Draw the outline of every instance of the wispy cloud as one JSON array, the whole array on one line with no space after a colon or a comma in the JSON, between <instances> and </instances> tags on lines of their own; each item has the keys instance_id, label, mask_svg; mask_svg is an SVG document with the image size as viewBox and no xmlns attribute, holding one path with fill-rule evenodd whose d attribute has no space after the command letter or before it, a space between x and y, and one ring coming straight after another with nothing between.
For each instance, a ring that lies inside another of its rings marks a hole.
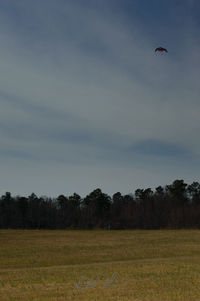
<instances>
[{"instance_id":1,"label":"wispy cloud","mask_svg":"<svg viewBox=\"0 0 200 301\"><path fill-rule=\"evenodd\" d=\"M1 45L0 58L1 69L0 78L0 136L1 140L0 153L0 160L9 172L19 169L21 164L21 177L26 178L34 164L37 168L38 178L44 178L44 169L53 174L49 179L50 187L53 182L55 188L50 188L49 193L57 193L65 185L59 182L57 176L63 163L62 175L71 185L67 189L71 191L77 187L77 192L86 191L93 185L98 185L109 190L129 190L133 178L138 177L142 184L150 185L147 179L152 172L151 182L178 176L186 176L196 172L193 163L190 172L185 161L186 157L193 162L199 163L200 147L197 134L200 130L199 117L200 104L199 99L199 58L200 40L198 36L198 27L195 17L191 11L182 28L183 22L177 11L181 8L187 15L186 4L171 0L163 22L157 31L152 20L159 15L159 4L156 11L152 9L143 21L137 18L137 11L141 12L142 6L141 1L135 1L130 11L120 1L102 2L100 7L98 1L86 1L84 5L81 1L37 1L22 0L14 3L9 0L0 2L0 41ZM10 190L29 191L33 180L30 175L30 183L26 180L26 187L15 184L15 172L10 179ZM153 50L163 42L170 52L166 55L156 54ZM175 28L164 29L167 19L175 25ZM177 165L169 169L169 160L175 160L179 157ZM42 192L42 186L36 184L36 192ZM30 155L30 163L25 167L22 161L26 162ZM116 176L116 171L128 176ZM153 164L148 163L154 155ZM162 174L165 167L168 174ZM161 35L161 27L165 35Z\"/></svg>"},{"instance_id":2,"label":"wispy cloud","mask_svg":"<svg viewBox=\"0 0 200 301\"><path fill-rule=\"evenodd\" d=\"M153 140L147 140L143 141L140 141L136 143L132 146L132 150L138 153L138 152L147 155L173 157L179 158L180 157L189 155L188 151L186 149L182 148L175 144L169 143L163 142L165 141Z\"/></svg>"}]
</instances>

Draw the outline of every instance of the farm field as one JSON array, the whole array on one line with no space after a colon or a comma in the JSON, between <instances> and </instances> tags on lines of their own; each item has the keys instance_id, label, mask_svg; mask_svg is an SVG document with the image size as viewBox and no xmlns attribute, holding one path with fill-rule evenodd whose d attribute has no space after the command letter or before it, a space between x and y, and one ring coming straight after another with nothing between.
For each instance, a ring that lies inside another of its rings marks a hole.
<instances>
[{"instance_id":1,"label":"farm field","mask_svg":"<svg viewBox=\"0 0 200 301\"><path fill-rule=\"evenodd\" d=\"M200 230L133 230L115 231L93 230L89 231L73 230L0 230L0 301L34 301L99 300L165 301L200 301Z\"/></svg>"}]
</instances>

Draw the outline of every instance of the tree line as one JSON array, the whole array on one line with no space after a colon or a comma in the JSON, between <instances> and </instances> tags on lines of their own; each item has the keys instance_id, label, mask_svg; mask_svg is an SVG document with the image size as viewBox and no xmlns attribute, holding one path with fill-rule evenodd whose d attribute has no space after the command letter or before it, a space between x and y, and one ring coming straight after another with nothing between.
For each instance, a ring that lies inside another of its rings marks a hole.
<instances>
[{"instance_id":1,"label":"tree line","mask_svg":"<svg viewBox=\"0 0 200 301\"><path fill-rule=\"evenodd\" d=\"M9 191L0 197L0 228L5 229L9 228L18 229L91 229L95 228L110 229L165 229L200 228L200 185L197 181L189 185L182 180L175 180L173 183L164 187L158 186L154 191L150 188L142 189L137 189L134 194L123 195L119 192L115 193L112 197L104 193L98 188L83 198L76 193L70 196L60 195L56 198L38 197L33 193L29 197L19 196L13 197Z\"/></svg>"}]
</instances>

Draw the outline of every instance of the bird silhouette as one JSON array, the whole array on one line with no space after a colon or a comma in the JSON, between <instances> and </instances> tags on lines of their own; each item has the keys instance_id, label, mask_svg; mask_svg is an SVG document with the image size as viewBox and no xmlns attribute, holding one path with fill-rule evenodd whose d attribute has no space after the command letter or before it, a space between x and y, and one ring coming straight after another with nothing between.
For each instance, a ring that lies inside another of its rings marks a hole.
<instances>
[{"instance_id":1,"label":"bird silhouette","mask_svg":"<svg viewBox=\"0 0 200 301\"><path fill-rule=\"evenodd\" d=\"M155 52L159 51L160 52L168 52L166 48L160 47L159 47L155 49Z\"/></svg>"}]
</instances>

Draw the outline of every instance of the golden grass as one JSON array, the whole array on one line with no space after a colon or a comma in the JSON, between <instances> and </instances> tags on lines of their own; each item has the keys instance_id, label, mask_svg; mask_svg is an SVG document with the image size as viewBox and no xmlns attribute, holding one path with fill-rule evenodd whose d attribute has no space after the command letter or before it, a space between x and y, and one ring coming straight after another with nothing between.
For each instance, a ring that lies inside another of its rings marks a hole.
<instances>
[{"instance_id":1,"label":"golden grass","mask_svg":"<svg viewBox=\"0 0 200 301\"><path fill-rule=\"evenodd\" d=\"M161 301L200 301L200 230L195 230L125 231L83 231L63 230L59 231L37 230L0 230L0 301L15 301L76 300L106 300ZM106 279L110 279L115 274L117 286L113 286L114 282L105 287ZM96 286L92 288L86 286L91 279L97 279ZM75 288L75 284L82 278L83 287Z\"/></svg>"}]
</instances>

